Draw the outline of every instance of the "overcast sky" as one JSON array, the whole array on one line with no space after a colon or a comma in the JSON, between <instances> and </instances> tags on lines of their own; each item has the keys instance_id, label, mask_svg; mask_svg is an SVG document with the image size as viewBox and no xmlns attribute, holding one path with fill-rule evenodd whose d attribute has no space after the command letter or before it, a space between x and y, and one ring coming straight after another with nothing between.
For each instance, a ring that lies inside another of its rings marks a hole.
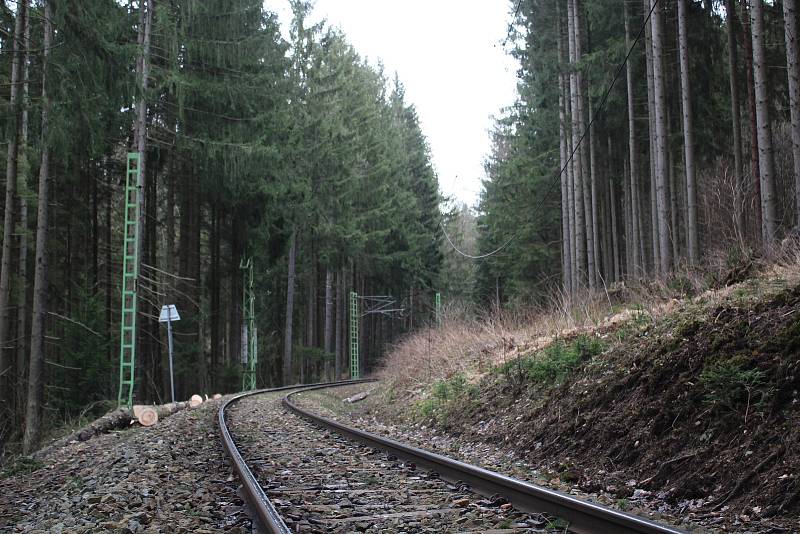
<instances>
[{"instance_id":1,"label":"overcast sky","mask_svg":"<svg viewBox=\"0 0 800 534\"><path fill-rule=\"evenodd\" d=\"M516 95L515 62L504 52L502 42L506 34L510 17L510 3L503 0L317 0L312 20L326 19L330 25L341 28L354 48L374 64L381 59L389 77L396 71L405 86L407 101L415 105L425 134L429 141L442 192L470 205L477 201L483 176L483 161L490 148L488 132L492 124L491 116L500 114L501 108L512 104ZM286 38L292 14L286 0L266 1L266 7L279 13Z\"/></svg>"}]
</instances>

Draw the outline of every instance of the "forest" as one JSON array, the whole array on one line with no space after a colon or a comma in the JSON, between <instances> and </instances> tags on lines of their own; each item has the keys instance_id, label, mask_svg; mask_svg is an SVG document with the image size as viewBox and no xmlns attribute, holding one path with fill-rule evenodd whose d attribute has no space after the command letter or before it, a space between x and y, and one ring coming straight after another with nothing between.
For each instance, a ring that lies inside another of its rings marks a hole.
<instances>
[{"instance_id":1,"label":"forest","mask_svg":"<svg viewBox=\"0 0 800 534\"><path fill-rule=\"evenodd\" d=\"M307 22L311 3L292 0L293 22L285 40L275 14L259 0L198 0L121 2L112 0L21 0L0 3L5 195L0 286L0 443L20 443L29 452L48 428L110 409L120 394L120 343L123 278L123 240L129 231L127 202L139 199L138 253L134 399L140 404L169 401L165 327L157 322L162 305L175 303L182 319L173 325L176 398L242 389L245 319L252 309L258 332L258 387L343 375L346 370L348 294L392 296L409 304L405 319L371 315L362 319L362 365L369 369L384 346L417 323L430 320L434 290L442 262L438 233L440 196L428 149L414 107L405 100L402 82L361 58L339 30ZM130 197L125 193L128 153L138 153L138 180ZM248 260L252 266L254 305L243 302Z\"/></svg>"},{"instance_id":2,"label":"forest","mask_svg":"<svg viewBox=\"0 0 800 534\"><path fill-rule=\"evenodd\" d=\"M478 301L530 305L557 285L566 297L609 289L614 283L633 280L665 280L678 285L710 264L732 264L753 255L766 255L797 234L800 215L800 67L798 63L797 12L794 0L571 0L559 1L522 0L510 3L515 17L508 48L520 62L517 103L496 121L477 222L479 255L503 249L477 265L474 296Z\"/></svg>"},{"instance_id":3,"label":"forest","mask_svg":"<svg viewBox=\"0 0 800 534\"><path fill-rule=\"evenodd\" d=\"M555 295L574 302L622 284L654 282L680 287L715 264L731 266L755 256L767 257L797 237L800 224L800 77L795 0L511 0L497 6L511 17L505 48L519 63L516 104L497 112L479 205L457 207L442 195L421 121L399 78L363 58L341 31L312 21L313 2L290 0L294 20L284 34L270 4L254 0L20 0L0 3L0 93L5 170L0 288L0 445L32 450L51 428L100 413L124 401L123 383L138 404L169 401L166 328L158 322L161 306L175 303L182 319L173 324L176 397L239 391L247 381L248 361L258 354L251 385L260 387L350 377L354 340L359 350L358 375L378 368L384 353L407 334L437 323L439 294L452 309L476 316L541 306ZM126 335L135 342L135 358L125 353Z\"/></svg>"}]
</instances>

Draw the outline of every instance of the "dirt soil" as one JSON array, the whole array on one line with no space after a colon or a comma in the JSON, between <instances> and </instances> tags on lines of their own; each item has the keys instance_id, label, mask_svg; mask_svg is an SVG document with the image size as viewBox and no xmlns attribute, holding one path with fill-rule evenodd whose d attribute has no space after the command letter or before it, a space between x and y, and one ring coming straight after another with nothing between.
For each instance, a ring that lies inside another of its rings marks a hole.
<instances>
[{"instance_id":1,"label":"dirt soil","mask_svg":"<svg viewBox=\"0 0 800 534\"><path fill-rule=\"evenodd\" d=\"M591 335L603 341L606 349L597 356L584 358L563 381L547 384L532 379L514 361L485 375L440 406L433 414L419 409L425 400L408 392L386 391L392 402L370 402L363 409L386 420L423 422L462 440L494 444L510 450L557 482L568 483L589 493L610 493L624 509L628 499L682 514L731 532L800 532L800 341L800 283L778 279L748 281L710 299L703 296L676 306L677 310L656 320L646 316L598 330ZM417 406L409 415L402 407ZM522 358L538 358L537 354L526 354Z\"/></svg>"}]
</instances>

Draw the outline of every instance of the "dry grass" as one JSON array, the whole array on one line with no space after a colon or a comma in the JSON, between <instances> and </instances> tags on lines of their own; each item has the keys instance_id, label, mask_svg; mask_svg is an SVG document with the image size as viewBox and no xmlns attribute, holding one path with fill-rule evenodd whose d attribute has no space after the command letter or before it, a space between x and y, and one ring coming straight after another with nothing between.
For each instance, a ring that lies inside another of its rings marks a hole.
<instances>
[{"instance_id":1,"label":"dry grass","mask_svg":"<svg viewBox=\"0 0 800 534\"><path fill-rule=\"evenodd\" d=\"M563 337L626 320L635 312L612 305L611 292L571 298L561 293L552 295L545 308L538 310L494 313L480 319L445 318L442 325L419 331L400 342L386 356L383 367L377 374L397 392L416 394L433 382L460 374L473 382L494 366L514 358L521 353L542 348L558 337ZM647 309L661 304L649 296ZM612 291L631 293L630 289L620 286Z\"/></svg>"},{"instance_id":2,"label":"dry grass","mask_svg":"<svg viewBox=\"0 0 800 534\"><path fill-rule=\"evenodd\" d=\"M768 293L771 284L775 279L795 284L800 278L800 248L797 240L785 241L762 259L746 258L750 281L708 290L708 279L723 280L725 271L731 269L724 261L712 259L702 271L685 268L674 277L671 284L651 282L629 285L621 284L606 288L600 293L584 293L574 297L555 292L539 310L494 313L483 318L465 319L463 313L446 313L442 325L419 331L401 341L385 356L384 364L377 374L397 396L417 396L424 393L432 383L460 374L474 383L494 366L505 363L520 354L543 348L555 339L612 327L629 320L644 312L654 318L662 317L683 306L683 299L711 304L728 298L747 283L760 287L755 293ZM675 280L682 281L676 289Z\"/></svg>"}]
</instances>

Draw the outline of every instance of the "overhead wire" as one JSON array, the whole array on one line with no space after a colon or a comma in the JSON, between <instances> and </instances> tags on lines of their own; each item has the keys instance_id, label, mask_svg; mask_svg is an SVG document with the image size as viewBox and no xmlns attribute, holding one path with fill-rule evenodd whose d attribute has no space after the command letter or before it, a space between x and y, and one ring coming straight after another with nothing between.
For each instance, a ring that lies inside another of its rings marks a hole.
<instances>
[{"instance_id":1,"label":"overhead wire","mask_svg":"<svg viewBox=\"0 0 800 534\"><path fill-rule=\"evenodd\" d=\"M641 39L654 11L658 5L660 0L652 0L652 5L635 38L628 50L623 60L619 65L610 84L604 93L599 105L592 115L588 124L584 129L580 137L563 166L552 178L547 190L533 211L537 211L549 200L555 189L556 184L571 163L587 135L591 127L604 109L609 96L620 76L635 48ZM490 253L475 256L467 254L457 248L448 236L441 221L439 225L446 239L453 249L463 256L472 259L483 259L494 255L500 252L519 236L519 231L515 233L502 245ZM522 1L518 0L515 19Z\"/></svg>"}]
</instances>

